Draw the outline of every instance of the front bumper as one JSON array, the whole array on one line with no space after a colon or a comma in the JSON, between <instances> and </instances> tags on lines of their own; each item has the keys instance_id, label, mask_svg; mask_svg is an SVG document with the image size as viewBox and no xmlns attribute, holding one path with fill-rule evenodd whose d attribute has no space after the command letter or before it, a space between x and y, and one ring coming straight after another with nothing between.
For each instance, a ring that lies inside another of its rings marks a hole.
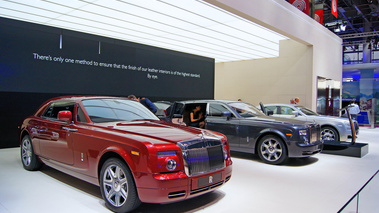
<instances>
[{"instance_id":1,"label":"front bumper","mask_svg":"<svg viewBox=\"0 0 379 213\"><path fill-rule=\"evenodd\" d=\"M321 152L323 148L323 142L321 141L317 141L310 144L304 144L304 142L295 142L287 143L288 147L288 157L293 158L295 158L308 157Z\"/></svg>"},{"instance_id":2,"label":"front bumper","mask_svg":"<svg viewBox=\"0 0 379 213\"><path fill-rule=\"evenodd\" d=\"M347 126L343 125L341 128L339 125L338 130L338 131L340 135L340 141L350 141L352 138L352 131L350 127L351 126ZM355 133L357 136L359 133L359 127L358 122L355 121L354 123Z\"/></svg>"},{"instance_id":3,"label":"front bumper","mask_svg":"<svg viewBox=\"0 0 379 213\"><path fill-rule=\"evenodd\" d=\"M164 174L149 174L136 172L135 175L136 184L139 197L142 202L151 203L166 203L179 201L198 196L212 191L223 185L225 183L230 180L232 172L232 166L230 165L220 170L200 175L189 177L183 172L179 172Z\"/></svg>"}]
</instances>

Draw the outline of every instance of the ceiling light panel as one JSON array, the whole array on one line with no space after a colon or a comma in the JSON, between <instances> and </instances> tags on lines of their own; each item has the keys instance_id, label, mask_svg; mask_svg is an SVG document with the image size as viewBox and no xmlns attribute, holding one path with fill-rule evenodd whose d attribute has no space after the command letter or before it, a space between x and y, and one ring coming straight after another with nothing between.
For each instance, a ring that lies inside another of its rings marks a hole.
<instances>
[{"instance_id":1,"label":"ceiling light panel","mask_svg":"<svg viewBox=\"0 0 379 213\"><path fill-rule=\"evenodd\" d=\"M287 38L249 21L209 4L199 0L151 0L147 1L135 0L67 0L63 2L58 2L50 0L34 1L30 0L20 3L13 0L0 0L0 16L6 17L78 31L134 42L214 58L216 62L232 61L274 57L279 56L279 41Z\"/></svg>"},{"instance_id":2,"label":"ceiling light panel","mask_svg":"<svg viewBox=\"0 0 379 213\"><path fill-rule=\"evenodd\" d=\"M36 9L27 5L16 3L4 1L0 3L0 16L19 20L26 20L24 21L36 20L33 22L45 22L49 20L50 20L50 16L55 14L56 13L45 14L45 11Z\"/></svg>"},{"instance_id":3,"label":"ceiling light panel","mask_svg":"<svg viewBox=\"0 0 379 213\"><path fill-rule=\"evenodd\" d=\"M134 16L131 12L127 12L123 9L120 15L125 15L130 17L124 19L129 21L123 24L135 25L131 27L130 26L120 25L120 30L127 27L130 29L126 30L130 33L135 33L142 32L143 30L147 31L146 35L153 36L156 40L159 36L165 39L172 39L173 42L184 39L182 38L187 35L186 39L183 42L187 43L192 41L186 41L191 40L193 36L202 35L198 33L194 33L187 31L183 28L174 28L172 24L170 24L171 30L166 28L166 33L162 35L156 30L152 28L143 29L141 28L148 27L150 23L146 23L145 26L136 25L132 23L129 18L139 18L143 21L145 20L136 14ZM215 48L219 47L219 43L213 41L209 41L209 43L205 43L203 40L210 36L208 35L213 33L213 31L209 31L207 36L207 33L202 33L203 36L206 36L205 38L196 38L199 39L195 42L199 42L199 46L207 48L213 48L209 46L213 43L214 47ZM74 13L76 17L85 17L89 20L89 17L84 15L78 14L81 11L83 11L83 7L80 11L76 11L70 14L73 15ZM103 5L97 5L95 6L104 10L110 10L109 6ZM97 12L93 9L89 9L90 6L85 7L86 11L92 11L89 15L93 15ZM154 13L158 16L162 15L161 14L151 10L145 9L145 14L150 12ZM224 40L227 44L231 44L229 43L230 38L225 38ZM269 57L273 55L264 55L260 54L258 57L268 56ZM136 7L133 5L131 5L134 9L129 10L134 12ZM213 36L215 39L221 37L218 35ZM245 48L245 45L240 45L240 48ZM183 31L181 34L177 32L178 30ZM147 18L148 21L152 20L151 18ZM115 26L115 23L112 22L112 26ZM201 28L207 31L210 29ZM172 45L177 45L179 44L172 43ZM141 23L141 20L135 22ZM165 21L161 20L160 22L162 23ZM142 10L137 12L142 13ZM117 9L118 12L122 10ZM110 17L108 14L106 18ZM162 17L167 18L166 15ZM177 37L173 36L175 33ZM246 53L248 51L242 50ZM117 18L116 21L121 19ZM194 34L189 36L190 33ZM248 55L243 57L249 57ZM196 24L190 24L193 25L198 25ZM218 50L221 51L222 49ZM224 34L221 35L224 36ZM254 54L257 55L257 53Z\"/></svg>"}]
</instances>

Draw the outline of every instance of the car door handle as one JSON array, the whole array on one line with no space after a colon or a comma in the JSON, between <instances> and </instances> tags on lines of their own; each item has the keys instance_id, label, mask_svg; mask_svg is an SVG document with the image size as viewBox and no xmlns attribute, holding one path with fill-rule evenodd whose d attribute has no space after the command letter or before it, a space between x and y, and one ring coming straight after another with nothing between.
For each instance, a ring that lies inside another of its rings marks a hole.
<instances>
[{"instance_id":1,"label":"car door handle","mask_svg":"<svg viewBox=\"0 0 379 213\"><path fill-rule=\"evenodd\" d=\"M67 131L74 132L78 131L78 129L69 128L69 127L62 126L62 129Z\"/></svg>"}]
</instances>

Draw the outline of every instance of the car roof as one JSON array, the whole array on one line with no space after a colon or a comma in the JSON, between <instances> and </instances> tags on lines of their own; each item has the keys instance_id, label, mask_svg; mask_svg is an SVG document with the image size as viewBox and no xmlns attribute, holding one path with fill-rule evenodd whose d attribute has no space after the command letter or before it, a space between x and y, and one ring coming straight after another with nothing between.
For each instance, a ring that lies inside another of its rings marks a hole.
<instances>
[{"instance_id":1,"label":"car roof","mask_svg":"<svg viewBox=\"0 0 379 213\"><path fill-rule=\"evenodd\" d=\"M186 103L184 104L193 103L205 103L203 102L210 103L227 103L225 104L231 103L238 102L240 101L223 100L217 100L205 99L203 100L193 100L177 101L180 103Z\"/></svg>"},{"instance_id":2,"label":"car roof","mask_svg":"<svg viewBox=\"0 0 379 213\"><path fill-rule=\"evenodd\" d=\"M296 104L292 104L278 103L274 103L270 104L264 104L264 106L284 106L299 107L305 107L302 105Z\"/></svg>"},{"instance_id":3,"label":"car roof","mask_svg":"<svg viewBox=\"0 0 379 213\"><path fill-rule=\"evenodd\" d=\"M49 99L47 102L63 100L75 101L80 101L90 99L107 98L118 98L127 99L126 97L122 97L106 96L86 96L74 95L72 96L61 96Z\"/></svg>"}]
</instances>

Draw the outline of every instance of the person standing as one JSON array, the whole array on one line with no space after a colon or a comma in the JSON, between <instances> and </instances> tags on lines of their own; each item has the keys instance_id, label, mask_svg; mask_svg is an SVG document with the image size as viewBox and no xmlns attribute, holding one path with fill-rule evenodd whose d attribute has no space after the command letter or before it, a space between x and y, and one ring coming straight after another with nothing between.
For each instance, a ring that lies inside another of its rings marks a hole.
<instances>
[{"instance_id":1,"label":"person standing","mask_svg":"<svg viewBox=\"0 0 379 213\"><path fill-rule=\"evenodd\" d=\"M361 113L360 112L360 108L355 102L355 100L351 100L350 105L349 103L349 107L348 109L352 119L358 120L357 119L357 114Z\"/></svg>"}]
</instances>

